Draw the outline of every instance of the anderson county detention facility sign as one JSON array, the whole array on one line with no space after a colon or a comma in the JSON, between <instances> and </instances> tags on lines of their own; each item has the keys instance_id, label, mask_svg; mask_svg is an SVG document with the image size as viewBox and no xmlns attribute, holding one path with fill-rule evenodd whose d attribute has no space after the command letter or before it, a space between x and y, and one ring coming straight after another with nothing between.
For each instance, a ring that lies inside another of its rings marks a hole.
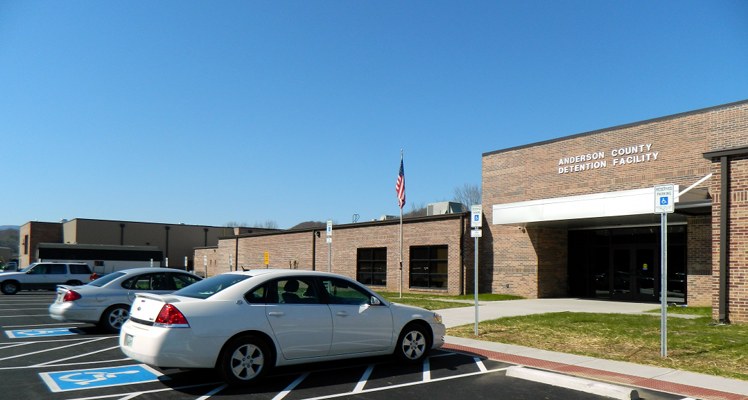
<instances>
[{"instance_id":1,"label":"anderson county detention facility sign","mask_svg":"<svg viewBox=\"0 0 748 400\"><path fill-rule=\"evenodd\" d=\"M558 174L566 174L604 168L609 166L616 167L632 164L651 162L658 160L659 152L652 150L652 144L648 143L614 148L607 151L598 151L585 154L563 157L560 158L558 164Z\"/></svg>"}]
</instances>

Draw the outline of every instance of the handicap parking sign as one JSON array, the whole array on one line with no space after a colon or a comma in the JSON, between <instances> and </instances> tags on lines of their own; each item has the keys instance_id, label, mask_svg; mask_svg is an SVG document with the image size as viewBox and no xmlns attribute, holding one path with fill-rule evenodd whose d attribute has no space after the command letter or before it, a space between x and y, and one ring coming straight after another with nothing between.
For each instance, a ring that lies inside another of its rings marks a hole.
<instances>
[{"instance_id":1,"label":"handicap parking sign","mask_svg":"<svg viewBox=\"0 0 748 400\"><path fill-rule=\"evenodd\" d=\"M141 364L127 366L102 368L40 373L40 377L45 382L52 392L61 392L108 387L157 381L162 374L146 365Z\"/></svg>"},{"instance_id":2,"label":"handicap parking sign","mask_svg":"<svg viewBox=\"0 0 748 400\"><path fill-rule=\"evenodd\" d=\"M35 329L7 330L5 332L8 337L12 339L25 338L50 337L58 336L75 335L80 334L80 332L74 328L66 327L64 328L57 328Z\"/></svg>"}]
</instances>

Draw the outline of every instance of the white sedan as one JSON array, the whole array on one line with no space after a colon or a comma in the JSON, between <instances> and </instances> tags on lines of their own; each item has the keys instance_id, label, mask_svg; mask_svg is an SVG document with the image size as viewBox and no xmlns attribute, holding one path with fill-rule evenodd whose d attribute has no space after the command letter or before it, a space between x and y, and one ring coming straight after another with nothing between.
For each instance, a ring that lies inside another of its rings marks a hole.
<instances>
[{"instance_id":1,"label":"white sedan","mask_svg":"<svg viewBox=\"0 0 748 400\"><path fill-rule=\"evenodd\" d=\"M134 360L162 368L216 368L227 383L234 385L250 383L275 366L367 356L394 354L403 360L413 362L422 360L431 349L441 347L444 342L445 328L439 315L426 309L391 303L357 282L341 275L301 270L252 270L226 273L212 277L168 295L138 294L132 306L129 319L121 329L119 344L123 352Z\"/></svg>"},{"instance_id":2,"label":"white sedan","mask_svg":"<svg viewBox=\"0 0 748 400\"><path fill-rule=\"evenodd\" d=\"M131 305L136 293L143 292L161 293L166 294L185 287L203 279L198 276L184 271L166 268L134 268L110 273L85 285L79 286L58 285L56 301L49 306L49 314L54 319L62 321L88 322L93 323L108 331L117 332L128 318Z\"/></svg>"}]
</instances>

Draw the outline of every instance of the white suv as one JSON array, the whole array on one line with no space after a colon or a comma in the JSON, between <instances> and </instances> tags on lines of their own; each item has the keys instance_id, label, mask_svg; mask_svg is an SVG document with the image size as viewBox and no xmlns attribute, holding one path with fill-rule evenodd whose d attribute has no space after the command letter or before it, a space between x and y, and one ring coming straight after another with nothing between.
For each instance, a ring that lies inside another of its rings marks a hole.
<instances>
[{"instance_id":1,"label":"white suv","mask_svg":"<svg viewBox=\"0 0 748 400\"><path fill-rule=\"evenodd\" d=\"M92 273L90 267L84 263L62 263L41 262L32 264L18 272L12 272L0 274L0 290L3 294L10 295L15 294L21 290L31 290L38 289L55 290L58 284L64 284L74 286L89 282Z\"/></svg>"}]
</instances>

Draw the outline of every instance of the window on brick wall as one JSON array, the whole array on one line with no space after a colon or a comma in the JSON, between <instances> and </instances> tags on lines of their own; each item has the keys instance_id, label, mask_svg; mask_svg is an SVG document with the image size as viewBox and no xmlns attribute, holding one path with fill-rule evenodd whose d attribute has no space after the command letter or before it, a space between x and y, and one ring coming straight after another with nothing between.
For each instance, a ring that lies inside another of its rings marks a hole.
<instances>
[{"instance_id":1,"label":"window on brick wall","mask_svg":"<svg viewBox=\"0 0 748 400\"><path fill-rule=\"evenodd\" d=\"M387 248L359 248L357 251L357 275L356 279L363 284L368 285L386 286L387 264Z\"/></svg>"},{"instance_id":2,"label":"window on brick wall","mask_svg":"<svg viewBox=\"0 0 748 400\"><path fill-rule=\"evenodd\" d=\"M414 246L410 247L410 288L424 288L447 289L448 267L448 245L439 245L437 246Z\"/></svg>"}]
</instances>

